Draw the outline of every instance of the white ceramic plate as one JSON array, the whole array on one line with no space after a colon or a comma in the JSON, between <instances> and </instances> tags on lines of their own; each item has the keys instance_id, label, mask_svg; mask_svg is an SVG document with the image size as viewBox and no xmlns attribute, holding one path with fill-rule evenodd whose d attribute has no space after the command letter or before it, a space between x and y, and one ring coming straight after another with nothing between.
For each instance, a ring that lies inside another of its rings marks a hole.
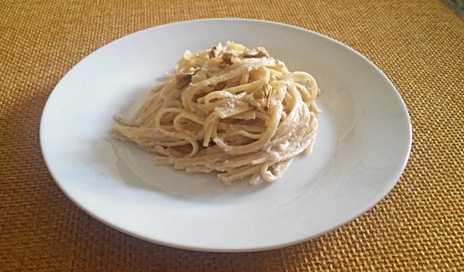
<instances>
[{"instance_id":1,"label":"white ceramic plate","mask_svg":"<svg viewBox=\"0 0 464 272\"><path fill-rule=\"evenodd\" d=\"M399 94L387 77L366 58L343 44L316 33L286 25L264 21L233 19L212 19L176 23L150 28L119 39L94 52L77 64L59 83L50 96L43 113L40 132L40 141L46 164L60 188L75 204L100 221L125 233L153 242L180 248L209 251L252 251L269 249L294 244L319 236L352 220L371 208L388 193L400 177L408 159L411 143L411 127L407 110ZM211 174L190 174L153 164L153 156L129 144L113 140L110 135L114 114L134 112L149 90L167 72L171 72L176 62L187 49L194 51L210 48L220 41L224 43L228 40L244 44L250 47L263 46L276 58L283 60L290 69L309 72L315 77L322 91L317 103L322 110L317 138L312 155L296 158L283 177L275 183L252 186L245 181L226 187Z\"/></svg>"}]
</instances>

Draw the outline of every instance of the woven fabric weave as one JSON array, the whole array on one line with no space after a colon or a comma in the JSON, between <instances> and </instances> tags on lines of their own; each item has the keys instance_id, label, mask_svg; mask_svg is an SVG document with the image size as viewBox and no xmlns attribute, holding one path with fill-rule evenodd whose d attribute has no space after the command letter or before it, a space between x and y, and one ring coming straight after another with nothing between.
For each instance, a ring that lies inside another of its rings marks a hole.
<instances>
[{"instance_id":1,"label":"woven fabric weave","mask_svg":"<svg viewBox=\"0 0 464 272\"><path fill-rule=\"evenodd\" d=\"M464 21L440 1L366 1L296 1L241 0L221 1L148 1L144 0L128 1L49 1L3 0L0 8L0 270L80 271L276 271L339 270L460 270L464 265L464 96ZM143 241L118 232L92 218L77 207L61 192L49 173L42 157L39 141L39 123L46 100L57 83L72 67L88 54L111 41L142 29L172 22L213 17L255 18L285 23L315 31L347 44L367 57L389 77L401 94L409 110L413 129L413 144L410 160L397 185L379 204L352 222L319 238L286 248L254 253L216 253L194 252L166 247Z\"/></svg>"}]
</instances>

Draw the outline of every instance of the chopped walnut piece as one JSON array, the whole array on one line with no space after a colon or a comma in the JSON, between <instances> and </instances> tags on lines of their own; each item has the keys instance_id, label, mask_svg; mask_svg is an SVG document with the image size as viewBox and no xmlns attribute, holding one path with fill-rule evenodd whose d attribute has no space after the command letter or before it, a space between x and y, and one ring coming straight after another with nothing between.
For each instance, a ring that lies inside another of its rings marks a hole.
<instances>
[{"instance_id":1,"label":"chopped walnut piece","mask_svg":"<svg viewBox=\"0 0 464 272\"><path fill-rule=\"evenodd\" d=\"M272 87L268 84L266 84L260 89L253 92L250 98L252 99L249 102L251 106L264 110L265 112L269 111L270 104L270 100L269 98L272 91Z\"/></svg>"},{"instance_id":2,"label":"chopped walnut piece","mask_svg":"<svg viewBox=\"0 0 464 272\"><path fill-rule=\"evenodd\" d=\"M227 64L230 65L236 62L237 61L237 57L234 54L226 52L224 53L223 53L222 57L222 61Z\"/></svg>"},{"instance_id":3,"label":"chopped walnut piece","mask_svg":"<svg viewBox=\"0 0 464 272\"><path fill-rule=\"evenodd\" d=\"M246 49L242 56L245 58L261 58L265 57L269 58L270 56L266 49L262 47L258 47L257 49Z\"/></svg>"},{"instance_id":4,"label":"chopped walnut piece","mask_svg":"<svg viewBox=\"0 0 464 272\"><path fill-rule=\"evenodd\" d=\"M192 77L192 75L188 74L183 74L179 75L176 75L176 81L175 88L180 90L189 84L190 84Z\"/></svg>"},{"instance_id":5,"label":"chopped walnut piece","mask_svg":"<svg viewBox=\"0 0 464 272\"><path fill-rule=\"evenodd\" d=\"M186 86L191 83L192 77L194 75L201 69L199 68L190 67L189 70L180 74L176 75L176 83L175 87L180 90Z\"/></svg>"},{"instance_id":6,"label":"chopped walnut piece","mask_svg":"<svg viewBox=\"0 0 464 272\"><path fill-rule=\"evenodd\" d=\"M208 55L210 59L211 59L218 56L218 48L215 46L210 50Z\"/></svg>"}]
</instances>

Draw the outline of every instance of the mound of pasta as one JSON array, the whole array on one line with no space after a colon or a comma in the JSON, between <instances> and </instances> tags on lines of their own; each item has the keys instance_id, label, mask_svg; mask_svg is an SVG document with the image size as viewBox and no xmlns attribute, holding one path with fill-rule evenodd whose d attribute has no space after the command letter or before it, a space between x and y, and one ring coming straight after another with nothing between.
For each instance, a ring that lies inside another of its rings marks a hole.
<instances>
[{"instance_id":1,"label":"mound of pasta","mask_svg":"<svg viewBox=\"0 0 464 272\"><path fill-rule=\"evenodd\" d=\"M303 72L290 72L282 61L272 58L264 48L249 49L240 44L228 42L224 46L219 43L211 49L193 53L187 50L175 67L175 75L167 75L165 81L151 90L147 99L141 108L129 119L116 114L115 120L119 123L112 128L112 136L118 139L132 142L144 150L157 154L154 163L172 166L177 169L184 169L188 172L218 172L217 177L226 184L246 178L254 185L262 179L268 182L272 182L280 178L295 156L305 152L310 153L316 136L319 110L315 102L319 90L315 80L310 74Z\"/></svg>"}]
</instances>

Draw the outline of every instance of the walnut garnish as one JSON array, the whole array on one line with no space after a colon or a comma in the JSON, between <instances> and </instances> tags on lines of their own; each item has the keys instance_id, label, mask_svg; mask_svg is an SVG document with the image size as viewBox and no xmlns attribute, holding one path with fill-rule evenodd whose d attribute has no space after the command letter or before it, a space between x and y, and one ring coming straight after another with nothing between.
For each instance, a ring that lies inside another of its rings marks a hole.
<instances>
[{"instance_id":1,"label":"walnut garnish","mask_svg":"<svg viewBox=\"0 0 464 272\"><path fill-rule=\"evenodd\" d=\"M266 49L262 47L258 47L257 49L249 49L247 48L243 54L243 57L246 58L261 58L265 57L269 58L270 56Z\"/></svg>"},{"instance_id":2,"label":"walnut garnish","mask_svg":"<svg viewBox=\"0 0 464 272\"><path fill-rule=\"evenodd\" d=\"M223 54L221 58L223 62L229 65L230 65L236 62L237 61L237 57L234 54L226 52L224 53Z\"/></svg>"},{"instance_id":3,"label":"walnut garnish","mask_svg":"<svg viewBox=\"0 0 464 272\"><path fill-rule=\"evenodd\" d=\"M270 105L270 101L269 97L270 97L272 91L272 87L268 84L265 84L261 89L257 90L252 94L250 98L251 100L249 101L250 105L260 109L262 109L267 112L269 109Z\"/></svg>"},{"instance_id":4,"label":"walnut garnish","mask_svg":"<svg viewBox=\"0 0 464 272\"><path fill-rule=\"evenodd\" d=\"M209 51L208 55L210 59L214 58L218 56L218 48L215 46Z\"/></svg>"},{"instance_id":5,"label":"walnut garnish","mask_svg":"<svg viewBox=\"0 0 464 272\"><path fill-rule=\"evenodd\" d=\"M176 83L175 87L180 90L186 86L191 83L192 77L194 75L199 71L199 68L190 67L188 71L181 74L176 75Z\"/></svg>"},{"instance_id":6,"label":"walnut garnish","mask_svg":"<svg viewBox=\"0 0 464 272\"><path fill-rule=\"evenodd\" d=\"M182 74L180 75L176 75L176 81L175 88L180 90L189 84L190 84L192 77L192 75L186 74Z\"/></svg>"}]
</instances>

